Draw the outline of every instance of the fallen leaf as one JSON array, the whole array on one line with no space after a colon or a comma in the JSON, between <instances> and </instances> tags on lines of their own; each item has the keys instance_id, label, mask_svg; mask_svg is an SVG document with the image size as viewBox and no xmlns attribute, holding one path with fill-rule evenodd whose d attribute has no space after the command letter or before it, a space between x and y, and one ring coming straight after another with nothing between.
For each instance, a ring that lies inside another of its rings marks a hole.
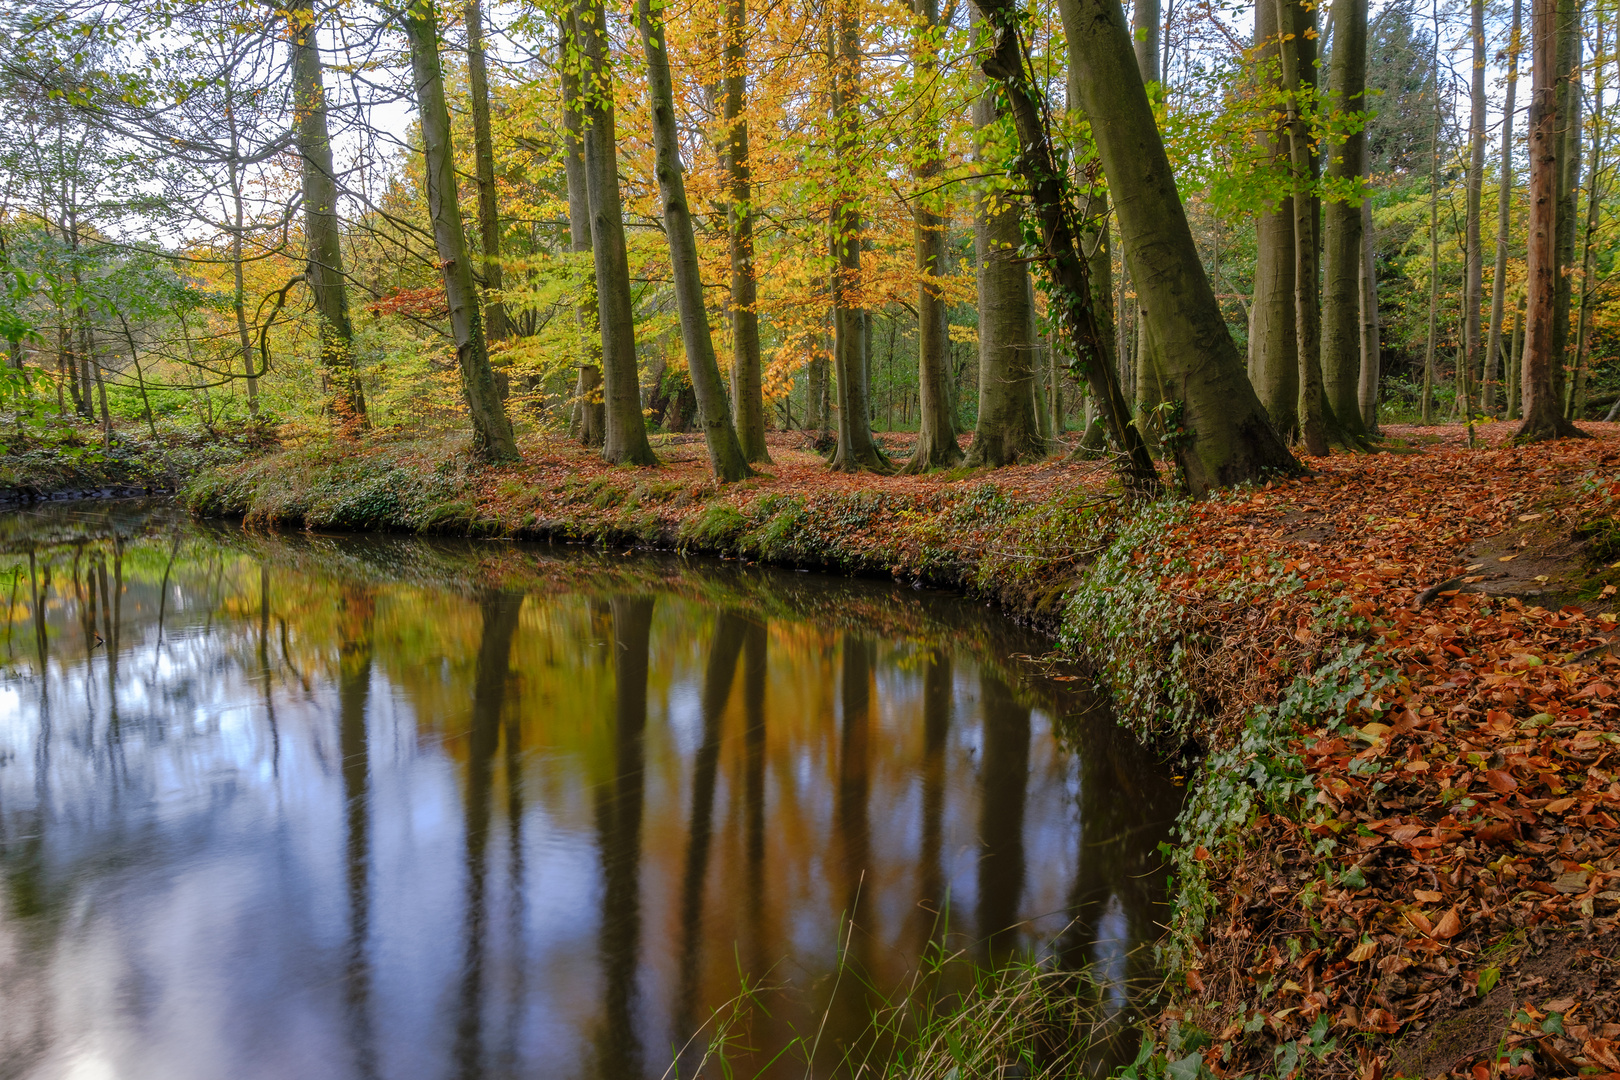
<instances>
[{"instance_id":1,"label":"fallen leaf","mask_svg":"<svg viewBox=\"0 0 1620 1080\"><path fill-rule=\"evenodd\" d=\"M1517 553L1499 557L1497 561L1503 563L1511 561L1518 557Z\"/></svg>"},{"instance_id":2,"label":"fallen leaf","mask_svg":"<svg viewBox=\"0 0 1620 1080\"><path fill-rule=\"evenodd\" d=\"M1415 890L1414 895L1417 900L1426 903L1439 903L1443 898L1441 893L1429 890L1420 890Z\"/></svg>"},{"instance_id":3,"label":"fallen leaf","mask_svg":"<svg viewBox=\"0 0 1620 1080\"><path fill-rule=\"evenodd\" d=\"M1509 774L1500 770L1488 770L1485 775L1488 785L1494 790L1502 794L1508 794L1518 789L1518 782Z\"/></svg>"},{"instance_id":4,"label":"fallen leaf","mask_svg":"<svg viewBox=\"0 0 1620 1080\"><path fill-rule=\"evenodd\" d=\"M1348 955L1348 959L1352 962L1359 963L1367 961L1376 955L1377 949L1376 943L1369 941L1365 941L1355 947Z\"/></svg>"},{"instance_id":5,"label":"fallen leaf","mask_svg":"<svg viewBox=\"0 0 1620 1080\"><path fill-rule=\"evenodd\" d=\"M1462 924L1459 916L1455 908L1450 908L1441 918L1440 922L1434 926L1432 936L1439 940L1449 940L1461 932Z\"/></svg>"}]
</instances>

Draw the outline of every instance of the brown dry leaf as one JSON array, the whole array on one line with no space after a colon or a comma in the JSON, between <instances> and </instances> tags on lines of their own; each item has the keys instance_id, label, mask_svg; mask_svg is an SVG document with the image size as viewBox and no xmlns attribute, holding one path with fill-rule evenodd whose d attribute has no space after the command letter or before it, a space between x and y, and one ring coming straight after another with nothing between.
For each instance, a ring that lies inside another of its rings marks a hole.
<instances>
[{"instance_id":1,"label":"brown dry leaf","mask_svg":"<svg viewBox=\"0 0 1620 1080\"><path fill-rule=\"evenodd\" d=\"M1377 953L1376 942L1366 941L1359 944L1348 954L1348 958L1351 962L1360 963L1372 959Z\"/></svg>"},{"instance_id":2,"label":"brown dry leaf","mask_svg":"<svg viewBox=\"0 0 1620 1080\"><path fill-rule=\"evenodd\" d=\"M1500 770L1487 770L1486 775L1487 782L1492 789L1502 794L1508 794L1518 789L1518 782L1509 774Z\"/></svg>"},{"instance_id":3,"label":"brown dry leaf","mask_svg":"<svg viewBox=\"0 0 1620 1080\"><path fill-rule=\"evenodd\" d=\"M1406 919L1413 926L1426 935L1432 934L1434 928L1432 923L1422 911L1415 909L1410 909L1405 914Z\"/></svg>"},{"instance_id":4,"label":"brown dry leaf","mask_svg":"<svg viewBox=\"0 0 1620 1080\"><path fill-rule=\"evenodd\" d=\"M1516 554L1511 554L1505 556L1499 557L1497 561L1503 563L1511 561L1519 556Z\"/></svg>"},{"instance_id":5,"label":"brown dry leaf","mask_svg":"<svg viewBox=\"0 0 1620 1080\"><path fill-rule=\"evenodd\" d=\"M1432 936L1439 940L1449 940L1461 932L1462 924L1456 908L1451 908L1443 915L1438 924L1434 926Z\"/></svg>"},{"instance_id":6,"label":"brown dry leaf","mask_svg":"<svg viewBox=\"0 0 1620 1080\"><path fill-rule=\"evenodd\" d=\"M1421 890L1415 890L1414 895L1417 900L1426 903L1439 903L1443 898L1442 894L1436 891L1419 889Z\"/></svg>"}]
</instances>

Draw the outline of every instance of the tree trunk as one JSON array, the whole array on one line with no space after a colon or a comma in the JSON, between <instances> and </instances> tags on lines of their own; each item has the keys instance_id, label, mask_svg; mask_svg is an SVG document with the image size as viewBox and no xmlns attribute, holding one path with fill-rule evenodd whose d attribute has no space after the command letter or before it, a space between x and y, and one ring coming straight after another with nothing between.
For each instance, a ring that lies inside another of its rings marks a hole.
<instances>
[{"instance_id":1,"label":"tree trunk","mask_svg":"<svg viewBox=\"0 0 1620 1080\"><path fill-rule=\"evenodd\" d=\"M1299 370L1295 315L1295 256L1293 198L1283 198L1273 208L1259 213L1256 224L1256 264L1247 373L1273 425L1284 440L1292 441L1298 429ZM1260 0L1255 7L1255 32L1256 68L1274 93L1281 83L1277 62L1279 29L1277 4L1271 0ZM1262 135L1275 168L1288 169L1288 143L1285 131L1279 127Z\"/></svg>"},{"instance_id":2,"label":"tree trunk","mask_svg":"<svg viewBox=\"0 0 1620 1080\"><path fill-rule=\"evenodd\" d=\"M1162 374L1171 396L1181 402L1180 430L1173 447L1186 487L1195 494L1280 472L1295 473L1300 467L1278 436L1248 380L1196 248L1134 58L1121 8L1111 0L1062 0L1063 18L1073 54L1081 59L1076 81L1115 203L1123 243L1161 349Z\"/></svg>"},{"instance_id":3,"label":"tree trunk","mask_svg":"<svg viewBox=\"0 0 1620 1080\"><path fill-rule=\"evenodd\" d=\"M1438 238L1439 174L1439 142L1442 119L1442 101L1439 83L1439 68L1440 26L1437 0L1431 0L1434 41L1431 63L1431 87L1435 98L1431 135L1429 250L1429 287L1428 320L1420 414L1421 421L1425 426L1434 423L1434 390L1436 379L1436 359L1438 324L1439 282Z\"/></svg>"},{"instance_id":4,"label":"tree trunk","mask_svg":"<svg viewBox=\"0 0 1620 1080\"><path fill-rule=\"evenodd\" d=\"M947 307L937 282L949 271L947 243L948 217L935 211L943 206L943 192L931 191L942 168L942 147L939 132L941 116L930 106L918 126L923 135L916 149L917 159L914 174L919 191L913 203L915 254L918 283L918 374L919 434L912 456L900 471L913 474L953 466L964 458L958 444L957 421L949 385L947 354L949 325ZM927 85L937 76L940 23L939 0L915 0L914 10L917 20L913 44L913 64L918 85Z\"/></svg>"},{"instance_id":5,"label":"tree trunk","mask_svg":"<svg viewBox=\"0 0 1620 1080\"><path fill-rule=\"evenodd\" d=\"M566 14L559 19L559 54L558 67L562 101L563 153L569 222L569 250L577 256L592 252L591 221L584 155L583 126L580 114L579 50L578 37L572 30L573 16ZM584 334L586 355L580 358L573 410L572 433L587 447L600 448L605 440L605 413L601 396L601 372L589 334ZM596 304L594 275L575 308L576 321L583 329L589 329Z\"/></svg>"},{"instance_id":6,"label":"tree trunk","mask_svg":"<svg viewBox=\"0 0 1620 1080\"><path fill-rule=\"evenodd\" d=\"M575 10L576 38L582 54L581 101L585 132L585 169L596 277L597 309L601 348L605 425L602 458L614 464L653 465L657 462L647 438L640 396L628 258L618 174L612 76L606 53L607 30L602 0L580 0Z\"/></svg>"},{"instance_id":7,"label":"tree trunk","mask_svg":"<svg viewBox=\"0 0 1620 1080\"><path fill-rule=\"evenodd\" d=\"M1520 378L1521 404L1525 419L1516 437L1522 441L1535 441L1581 434L1564 416L1555 371L1561 360L1556 324L1558 280L1557 241L1563 89L1560 80L1558 18L1568 0L1532 0L1532 91L1529 115L1530 153L1529 191L1530 201L1525 336Z\"/></svg>"},{"instance_id":8,"label":"tree trunk","mask_svg":"<svg viewBox=\"0 0 1620 1080\"><path fill-rule=\"evenodd\" d=\"M1165 400L1156 341L1148 328L1140 301L1138 307L1138 333L1134 385L1135 419L1145 438L1153 411ZM1163 28L1160 0L1136 0L1132 5L1132 33L1137 69L1144 84L1156 84L1161 82L1161 40ZM1129 259L1132 253L1127 248L1124 255Z\"/></svg>"},{"instance_id":9,"label":"tree trunk","mask_svg":"<svg viewBox=\"0 0 1620 1080\"><path fill-rule=\"evenodd\" d=\"M1506 281L1513 186L1513 136L1521 38L1522 0L1513 0L1512 17L1508 51L1509 64L1503 113L1498 208L1491 304L1487 341L1481 384L1480 408L1487 415L1494 415L1497 407L1498 389L1498 362L1503 346L1502 335L1507 287Z\"/></svg>"},{"instance_id":10,"label":"tree trunk","mask_svg":"<svg viewBox=\"0 0 1620 1080\"><path fill-rule=\"evenodd\" d=\"M1033 315L1027 268L1018 251L1022 243L1019 207L987 183L980 186L975 205L975 251L978 268L979 348L979 406L974 436L966 458L971 467L997 467L1044 458L1046 450L1035 409L1033 389L1035 344L1031 333ZM996 121L998 89L985 84L972 107L975 130L981 132ZM981 5L979 10L989 12L991 5Z\"/></svg>"},{"instance_id":11,"label":"tree trunk","mask_svg":"<svg viewBox=\"0 0 1620 1080\"><path fill-rule=\"evenodd\" d=\"M1508 369L1504 375L1507 391L1505 419L1520 419L1520 394L1525 338L1525 294L1521 292L1515 302L1514 317L1509 352L1507 358Z\"/></svg>"},{"instance_id":12,"label":"tree trunk","mask_svg":"<svg viewBox=\"0 0 1620 1080\"><path fill-rule=\"evenodd\" d=\"M721 156L729 190L728 231L731 278L731 316L733 339L731 394L736 433L747 462L770 463L765 428L755 262L749 131L744 111L746 100L746 0L726 0L723 56L724 72L721 108L725 129Z\"/></svg>"},{"instance_id":13,"label":"tree trunk","mask_svg":"<svg viewBox=\"0 0 1620 1080\"><path fill-rule=\"evenodd\" d=\"M1464 384L1471 379L1475 370L1482 370L1480 323L1483 261L1481 227L1486 124L1484 0L1471 0L1473 58L1470 88L1470 152L1465 205L1466 258L1465 285L1463 300L1463 341L1465 370L1460 381ZM1466 419L1472 418L1472 395L1464 394L1458 398Z\"/></svg>"},{"instance_id":14,"label":"tree trunk","mask_svg":"<svg viewBox=\"0 0 1620 1080\"><path fill-rule=\"evenodd\" d=\"M680 159L673 90L661 10L655 12L652 0L639 0L639 22L647 63L648 92L653 122L656 174L660 190L683 341L713 473L721 482L733 482L753 475L733 427L722 377L718 369L704 297L701 269ZM759 438L763 447L762 418ZM734 374L742 359L734 361ZM733 271L737 268L734 249Z\"/></svg>"},{"instance_id":15,"label":"tree trunk","mask_svg":"<svg viewBox=\"0 0 1620 1080\"><path fill-rule=\"evenodd\" d=\"M1358 398L1364 430L1373 435L1379 432L1378 413L1381 370L1381 344L1371 194L1363 200L1361 209L1363 243L1360 282L1361 328L1361 365Z\"/></svg>"},{"instance_id":16,"label":"tree trunk","mask_svg":"<svg viewBox=\"0 0 1620 1080\"><path fill-rule=\"evenodd\" d=\"M287 7L296 126L296 143L300 155L306 253L305 278L318 313L322 364L335 393L332 403L334 422L341 428L357 420L364 428L368 423L362 385L353 361L352 331L341 245L340 223L337 213L337 183L328 127L326 102L313 0L294 0Z\"/></svg>"},{"instance_id":17,"label":"tree trunk","mask_svg":"<svg viewBox=\"0 0 1620 1080\"><path fill-rule=\"evenodd\" d=\"M485 292L484 323L486 340L503 341L509 334L508 321L501 295L500 230L494 172L493 143L486 59L483 41L484 29L479 0L467 0L464 13L468 43L468 75L474 133L474 153Z\"/></svg>"},{"instance_id":18,"label":"tree trunk","mask_svg":"<svg viewBox=\"0 0 1620 1080\"><path fill-rule=\"evenodd\" d=\"M1320 366L1329 405L1338 424L1352 437L1366 434L1360 397L1362 357L1361 296L1364 256L1362 203L1371 197L1366 191L1360 200L1333 199L1324 208L1324 283ZM1332 15L1334 45L1329 80L1329 107L1340 112L1359 112L1365 109L1367 0L1333 0ZM1326 175L1340 186L1362 186L1365 134L1359 129L1340 144L1330 147Z\"/></svg>"},{"instance_id":19,"label":"tree trunk","mask_svg":"<svg viewBox=\"0 0 1620 1080\"><path fill-rule=\"evenodd\" d=\"M244 370L250 418L258 418L258 390L254 364L254 350L245 310L244 234L246 228L245 211L239 162L234 158L235 148L233 144L233 158L227 165L233 208L230 246L233 277L233 312L236 324L239 351ZM228 122L234 127L234 115Z\"/></svg>"},{"instance_id":20,"label":"tree trunk","mask_svg":"<svg viewBox=\"0 0 1620 1080\"><path fill-rule=\"evenodd\" d=\"M409 42L414 85L423 141L430 217L437 253L441 264L463 391L471 415L475 456L487 461L512 460L519 457L510 422L504 412L489 359L471 261L458 200L450 122L440 65L438 29L431 0L412 0L401 19Z\"/></svg>"},{"instance_id":21,"label":"tree trunk","mask_svg":"<svg viewBox=\"0 0 1620 1080\"><path fill-rule=\"evenodd\" d=\"M860 0L836 0L836 15L829 28L829 60L832 68L831 107L837 162L830 221L832 246L836 265L833 286L834 335L838 401L838 444L831 463L833 470L891 472L893 467L872 437L869 367L866 344L864 283L862 278L861 207L862 178L855 157L861 145L859 101L860 97L861 25L856 7Z\"/></svg>"},{"instance_id":22,"label":"tree trunk","mask_svg":"<svg viewBox=\"0 0 1620 1080\"><path fill-rule=\"evenodd\" d=\"M1582 416L1585 410L1588 373L1592 341L1591 325L1595 246L1600 223L1602 204L1608 193L1599 180L1605 141L1603 115L1606 57L1604 51L1606 31L1603 7L1597 4L1594 9L1595 26L1593 88L1593 108L1590 127L1590 155L1587 186L1587 217L1582 244L1582 265L1576 340L1574 378L1566 394L1565 416L1572 421ZM1578 151L1578 141L1571 143Z\"/></svg>"},{"instance_id":23,"label":"tree trunk","mask_svg":"<svg viewBox=\"0 0 1620 1080\"><path fill-rule=\"evenodd\" d=\"M1555 225L1555 255L1557 267L1552 345L1554 387L1561 412L1564 404L1570 361L1570 319L1581 165L1580 142L1582 99L1579 77L1583 48L1581 34L1582 0L1559 0L1557 7L1556 80L1561 101L1557 167L1559 175Z\"/></svg>"}]
</instances>

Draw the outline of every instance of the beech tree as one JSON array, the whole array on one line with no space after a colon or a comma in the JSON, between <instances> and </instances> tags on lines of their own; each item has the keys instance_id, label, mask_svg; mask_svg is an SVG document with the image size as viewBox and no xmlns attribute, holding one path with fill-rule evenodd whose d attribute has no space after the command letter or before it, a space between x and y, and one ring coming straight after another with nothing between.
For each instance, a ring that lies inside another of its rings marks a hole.
<instances>
[{"instance_id":1,"label":"beech tree","mask_svg":"<svg viewBox=\"0 0 1620 1080\"><path fill-rule=\"evenodd\" d=\"M1329 406L1338 424L1351 436L1365 433L1360 399L1363 352L1362 329L1362 289L1364 261L1362 198L1350 199L1343 189L1360 187L1365 157L1365 136L1358 122L1352 132L1328 147L1326 176L1339 190L1323 204L1324 264L1320 365ZM1330 66L1328 107L1345 115L1365 110L1365 84L1367 0L1333 0L1332 13L1334 47Z\"/></svg>"},{"instance_id":2,"label":"beech tree","mask_svg":"<svg viewBox=\"0 0 1620 1080\"><path fill-rule=\"evenodd\" d=\"M1079 61L1075 82L1114 201L1123 243L1162 352L1163 378L1169 397L1180 402L1179 426L1183 432L1173 443L1184 484L1194 493L1263 477L1270 471L1295 472L1300 467L1272 426L1249 381L1198 254L1135 60L1121 8L1111 0L1062 0L1075 9L1064 17L1064 27L1074 27L1070 53ZM1016 41L1016 22L1009 0L986 8L1002 15L998 31Z\"/></svg>"},{"instance_id":3,"label":"beech tree","mask_svg":"<svg viewBox=\"0 0 1620 1080\"><path fill-rule=\"evenodd\" d=\"M666 48L663 14L654 8L654 0L639 0L639 25L648 67L648 88L653 120L656 160L655 169L662 197L664 218L683 341L707 445L711 469L718 480L731 482L753 475L734 429L715 353L704 299L701 271L679 153L673 90ZM762 420L759 445L763 447Z\"/></svg>"},{"instance_id":4,"label":"beech tree","mask_svg":"<svg viewBox=\"0 0 1620 1080\"><path fill-rule=\"evenodd\" d=\"M429 210L436 250L440 261L464 395L471 415L475 455L489 461L516 459L518 454L510 422L504 411L488 356L479 296L474 283L472 265L459 205L448 107L445 97L439 49L439 32L433 0L412 0L400 16L409 43L412 75L423 143Z\"/></svg>"},{"instance_id":5,"label":"beech tree","mask_svg":"<svg viewBox=\"0 0 1620 1080\"><path fill-rule=\"evenodd\" d=\"M1513 186L1513 136L1521 38L1522 0L1513 0L1510 35L1507 51L1509 65L1503 110L1501 148L1499 163L1499 194L1491 304L1480 394L1480 409L1488 415L1494 415L1498 393L1497 376L1499 361L1505 373L1507 362L1500 357L1503 346L1503 328L1507 281L1507 269Z\"/></svg>"},{"instance_id":6,"label":"beech tree","mask_svg":"<svg viewBox=\"0 0 1620 1080\"><path fill-rule=\"evenodd\" d=\"M1248 363L1248 375L1275 429L1290 441L1298 431L1299 368L1297 328L1294 315L1295 293L1294 199L1290 191L1262 210L1256 218L1256 249ZM1279 42L1283 31L1279 23L1279 6L1272 0L1256 0L1254 20L1254 68L1265 97L1286 91L1279 56ZM1276 125L1262 134L1261 139L1277 169L1289 168L1289 138L1280 113Z\"/></svg>"}]
</instances>

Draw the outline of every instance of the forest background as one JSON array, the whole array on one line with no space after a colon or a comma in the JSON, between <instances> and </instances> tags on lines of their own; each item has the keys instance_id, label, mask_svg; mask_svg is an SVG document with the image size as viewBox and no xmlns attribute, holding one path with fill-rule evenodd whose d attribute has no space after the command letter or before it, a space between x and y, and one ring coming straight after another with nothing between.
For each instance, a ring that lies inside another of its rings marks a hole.
<instances>
[{"instance_id":1,"label":"forest background","mask_svg":"<svg viewBox=\"0 0 1620 1080\"><path fill-rule=\"evenodd\" d=\"M605 350L630 350L645 427L680 432L698 425L703 377L681 328L674 239L660 185L649 24L667 34L668 111L715 357L746 457L765 459L764 428L825 431L858 410L877 431L917 431L936 393L977 465L1038 457L1095 413L1030 259L1036 236L1014 207L1017 134L980 66L987 36L971 4L679 2L635 11L522 2L392 11L385 4L277 7L190 0L152 7L38 4L7 16L0 90L8 119L0 138L0 333L9 348L3 390L20 435L67 436L67 418L156 437L160 425L215 434L270 429L293 441L333 430L423 433L468 425L466 308L476 308L503 411L521 431L555 431L602 443ZM1519 5L1386 2L1369 14L1364 109L1325 92L1335 36L1325 9L1139 0L1131 14L1139 62L1203 266L1258 391L1285 435L1297 435L1294 326L1288 195L1360 209L1368 237L1361 269L1358 429L1386 419L1516 415L1528 217L1525 123L1502 129L1529 97L1527 20ZM1563 411L1598 416L1620 399L1613 334L1613 10L1593 0L1578 12L1565 182L1576 202ZM1157 409L1150 337L1115 223L1088 250L1106 290L1110 358L1144 428ZM1071 92L1059 5L1040 1L1024 8L1030 66L1053 109L1052 130L1091 209L1107 196L1085 120L1062 107ZM605 111L624 226L622 267L593 251L585 142ZM458 296L432 204L428 144L449 149L474 301ZM867 384L865 409L847 408L839 341L847 337ZM605 327L592 297L603 269L624 279L623 310ZM444 134L419 105L427 58L442 65ZM1310 179L1295 173L1282 132L1294 121L1309 127ZM1362 181L1322 165L1363 134ZM325 142L329 194L310 186L310 146ZM1491 146L1470 197L1471 124ZM1470 224L1482 270L1469 275Z\"/></svg>"}]
</instances>

